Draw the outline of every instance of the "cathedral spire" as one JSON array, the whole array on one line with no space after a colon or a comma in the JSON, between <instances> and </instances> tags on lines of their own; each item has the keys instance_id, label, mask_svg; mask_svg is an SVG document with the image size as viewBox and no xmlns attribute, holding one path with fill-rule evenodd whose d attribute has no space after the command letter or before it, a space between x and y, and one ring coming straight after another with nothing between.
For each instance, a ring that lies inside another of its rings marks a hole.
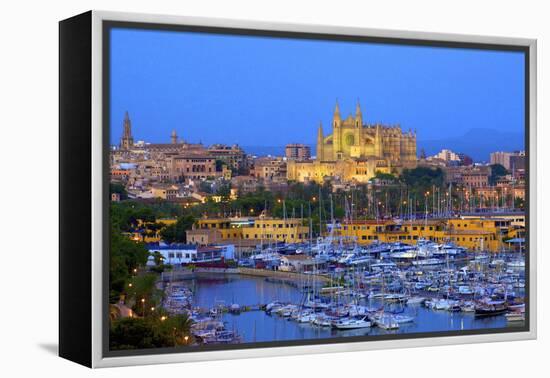
<instances>
[{"instance_id":1,"label":"cathedral spire","mask_svg":"<svg viewBox=\"0 0 550 378\"><path fill-rule=\"evenodd\" d=\"M336 101L334 113L334 117L335 121L337 119L339 120L341 118L340 115L340 111L338 101L337 99Z\"/></svg>"},{"instance_id":2,"label":"cathedral spire","mask_svg":"<svg viewBox=\"0 0 550 378\"><path fill-rule=\"evenodd\" d=\"M323 147L324 138L323 133L322 122L320 122L318 130L317 143L317 150L316 157L318 161L323 161L324 159Z\"/></svg>"},{"instance_id":3,"label":"cathedral spire","mask_svg":"<svg viewBox=\"0 0 550 378\"><path fill-rule=\"evenodd\" d=\"M355 123L357 128L361 128L363 125L362 113L360 105L359 99L357 99L356 109L355 116Z\"/></svg>"},{"instance_id":4,"label":"cathedral spire","mask_svg":"<svg viewBox=\"0 0 550 378\"><path fill-rule=\"evenodd\" d=\"M131 122L128 111L126 111L125 114L123 122L123 134L121 139L120 146L121 148L126 150L131 148L134 144L133 139L131 128Z\"/></svg>"},{"instance_id":5,"label":"cathedral spire","mask_svg":"<svg viewBox=\"0 0 550 378\"><path fill-rule=\"evenodd\" d=\"M177 144L178 140L177 134L175 128L173 131L172 129L171 138L171 143L173 144Z\"/></svg>"}]
</instances>

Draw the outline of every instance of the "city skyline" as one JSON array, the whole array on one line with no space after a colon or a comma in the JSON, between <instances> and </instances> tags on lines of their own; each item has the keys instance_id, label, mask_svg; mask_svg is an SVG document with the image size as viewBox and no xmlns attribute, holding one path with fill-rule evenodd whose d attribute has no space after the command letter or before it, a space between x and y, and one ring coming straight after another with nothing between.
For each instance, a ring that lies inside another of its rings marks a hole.
<instances>
[{"instance_id":1,"label":"city skyline","mask_svg":"<svg viewBox=\"0 0 550 378\"><path fill-rule=\"evenodd\" d=\"M356 101L360 99L366 123L400 124L404 130L417 129L420 141L458 137L473 129L494 129L506 133L522 133L524 124L523 93L523 55L519 53L424 47L235 36L209 35L193 33L144 31L116 29L112 31L111 71L111 143L118 144L124 112L128 110L132 116L135 139L153 142L166 142L172 130L176 130L181 138L192 142L238 144L245 146L281 146L294 142L314 144L315 131L320 121L328 128L336 99L339 103L344 117L353 112ZM265 138L268 129L278 131Z\"/></svg>"}]
</instances>

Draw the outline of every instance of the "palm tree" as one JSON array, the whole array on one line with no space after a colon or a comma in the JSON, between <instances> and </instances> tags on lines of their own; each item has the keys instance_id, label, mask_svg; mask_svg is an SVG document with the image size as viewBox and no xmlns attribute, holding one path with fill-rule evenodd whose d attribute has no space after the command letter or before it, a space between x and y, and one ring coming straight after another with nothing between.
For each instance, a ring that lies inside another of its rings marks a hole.
<instances>
[{"instance_id":1,"label":"palm tree","mask_svg":"<svg viewBox=\"0 0 550 378\"><path fill-rule=\"evenodd\" d=\"M194 321L186 314L180 314L169 318L169 326L172 327L172 333L174 340L174 345L188 345L193 342L191 332L191 327Z\"/></svg>"}]
</instances>

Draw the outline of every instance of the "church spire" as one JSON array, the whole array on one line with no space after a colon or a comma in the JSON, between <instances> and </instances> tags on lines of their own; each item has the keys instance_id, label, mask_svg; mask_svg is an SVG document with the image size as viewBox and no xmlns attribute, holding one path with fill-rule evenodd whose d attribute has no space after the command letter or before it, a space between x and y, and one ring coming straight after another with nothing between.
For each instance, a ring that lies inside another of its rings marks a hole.
<instances>
[{"instance_id":1,"label":"church spire","mask_svg":"<svg viewBox=\"0 0 550 378\"><path fill-rule=\"evenodd\" d=\"M171 138L171 143L173 144L177 144L178 140L177 134L175 128L173 131L172 129Z\"/></svg>"},{"instance_id":2,"label":"church spire","mask_svg":"<svg viewBox=\"0 0 550 378\"><path fill-rule=\"evenodd\" d=\"M334 117L333 117L336 121L336 119L340 120L341 116L340 118L340 111L338 101L337 99L336 101L334 113Z\"/></svg>"},{"instance_id":3,"label":"church spire","mask_svg":"<svg viewBox=\"0 0 550 378\"><path fill-rule=\"evenodd\" d=\"M123 122L123 133L120 144L121 149L126 149L124 150L130 149L133 145L134 143L131 128L131 122L128 111L126 111L125 114Z\"/></svg>"},{"instance_id":4,"label":"church spire","mask_svg":"<svg viewBox=\"0 0 550 378\"><path fill-rule=\"evenodd\" d=\"M125 114L123 122L123 137L131 137L131 123L128 111L126 111Z\"/></svg>"},{"instance_id":5,"label":"church spire","mask_svg":"<svg viewBox=\"0 0 550 378\"><path fill-rule=\"evenodd\" d=\"M323 147L324 138L323 133L322 122L320 122L318 130L317 143L317 150L316 157L318 161L322 161L324 160Z\"/></svg>"},{"instance_id":6,"label":"church spire","mask_svg":"<svg viewBox=\"0 0 550 378\"><path fill-rule=\"evenodd\" d=\"M357 99L356 110L355 115L355 119L356 127L360 128L363 124L362 113L360 105L359 99Z\"/></svg>"}]
</instances>

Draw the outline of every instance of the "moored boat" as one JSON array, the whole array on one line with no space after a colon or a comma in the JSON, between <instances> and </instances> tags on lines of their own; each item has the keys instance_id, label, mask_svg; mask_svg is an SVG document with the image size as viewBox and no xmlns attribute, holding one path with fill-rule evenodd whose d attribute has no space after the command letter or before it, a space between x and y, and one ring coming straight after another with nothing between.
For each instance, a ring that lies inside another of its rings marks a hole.
<instances>
[{"instance_id":1,"label":"moored boat","mask_svg":"<svg viewBox=\"0 0 550 378\"><path fill-rule=\"evenodd\" d=\"M367 320L366 316L358 318L345 318L337 320L332 323L332 327L338 329L342 330L353 329L367 328L371 327L371 322Z\"/></svg>"},{"instance_id":2,"label":"moored boat","mask_svg":"<svg viewBox=\"0 0 550 378\"><path fill-rule=\"evenodd\" d=\"M495 316L504 314L507 312L508 308L505 302L501 301L487 301L476 304L475 309L475 317L491 316Z\"/></svg>"}]
</instances>

